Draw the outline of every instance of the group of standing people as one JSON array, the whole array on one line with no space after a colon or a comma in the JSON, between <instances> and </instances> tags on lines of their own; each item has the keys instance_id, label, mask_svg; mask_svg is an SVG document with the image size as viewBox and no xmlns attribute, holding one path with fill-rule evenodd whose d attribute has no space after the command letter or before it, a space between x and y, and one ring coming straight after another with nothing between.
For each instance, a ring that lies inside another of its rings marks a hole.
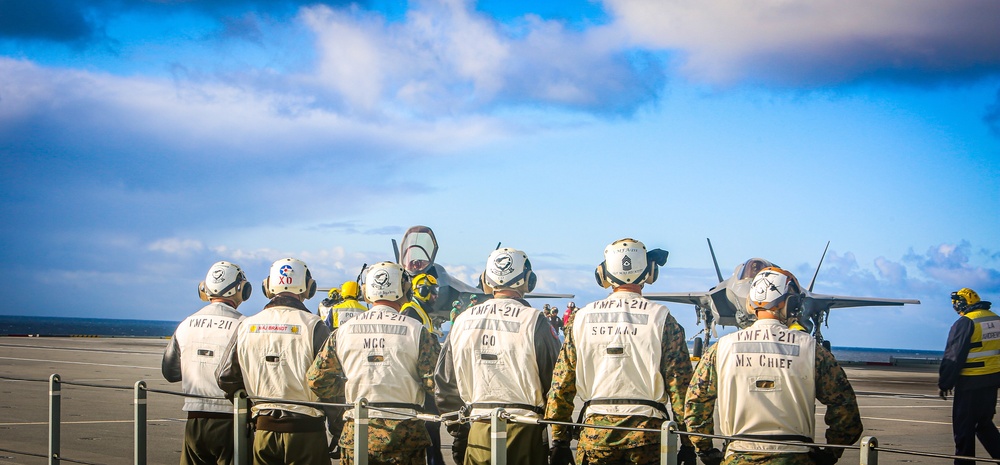
<instances>
[{"instance_id":1,"label":"group of standing people","mask_svg":"<svg viewBox=\"0 0 1000 465\"><path fill-rule=\"evenodd\" d=\"M542 310L544 316L546 317L557 334L565 332L565 327L569 325L573 312L576 308L575 302L569 302L563 316L560 316L558 307L545 304Z\"/></svg>"},{"instance_id":2,"label":"group of standing people","mask_svg":"<svg viewBox=\"0 0 1000 465\"><path fill-rule=\"evenodd\" d=\"M425 276L412 277L397 263L381 262L367 269L361 292L371 308L329 327L302 303L316 293L316 284L304 262L290 258L275 261L262 288L270 300L261 312L246 318L236 310L251 294L251 287L239 266L224 261L214 264L198 290L209 305L182 322L163 357L163 374L169 381L182 381L184 392L199 395L184 400L188 417L181 463L225 463L232 458L232 406L216 398L244 389L252 399L254 464L329 464L331 444L327 443L327 415L341 419L342 433L331 430L343 464L353 464L354 434L353 409L335 411L314 406L308 402L353 403L364 397L370 409L368 449L370 463L417 464L443 462L433 434L440 427L414 418L421 411L460 412L465 421L450 424L453 460L466 465L489 464L491 437L489 414L499 407L521 420L509 424L506 437L510 463L545 464L659 463L661 424L671 418L685 431L738 437L722 452L710 438L682 436L679 463L695 465L699 456L705 465L761 463L833 465L843 449L806 447L798 444L815 442L815 399L827 405L827 444L851 444L859 439L863 429L854 391L832 354L807 333L788 328L798 315L802 290L793 274L776 267L763 269L754 279L745 309L757 319L749 326L721 338L692 369L684 331L664 305L641 296L644 285L654 283L667 254L628 237L608 245L595 275L600 286L612 289L609 297L566 312L563 343L558 340L553 311L546 315L523 299L538 281L525 252L507 247L491 252L481 279L486 298L457 315L442 347L422 310L436 298L436 284ZM991 314L977 313L954 336L983 342L959 355L985 364L970 369L965 359L948 373L959 373L956 393L979 384L961 382L976 369L1000 373ZM537 419L571 422L577 396L585 402L575 428L554 423L551 433ZM942 381L942 396L957 384Z\"/></svg>"}]
</instances>

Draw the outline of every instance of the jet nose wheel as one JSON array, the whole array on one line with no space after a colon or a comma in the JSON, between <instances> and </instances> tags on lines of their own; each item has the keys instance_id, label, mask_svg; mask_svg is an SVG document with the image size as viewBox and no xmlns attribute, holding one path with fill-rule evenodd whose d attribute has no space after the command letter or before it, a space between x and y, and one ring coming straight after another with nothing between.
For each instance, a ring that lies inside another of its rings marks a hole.
<instances>
[{"instance_id":1,"label":"jet nose wheel","mask_svg":"<svg viewBox=\"0 0 1000 465\"><path fill-rule=\"evenodd\" d=\"M696 338L693 343L692 358L696 359L700 359L702 355L703 351L703 340L700 338Z\"/></svg>"}]
</instances>

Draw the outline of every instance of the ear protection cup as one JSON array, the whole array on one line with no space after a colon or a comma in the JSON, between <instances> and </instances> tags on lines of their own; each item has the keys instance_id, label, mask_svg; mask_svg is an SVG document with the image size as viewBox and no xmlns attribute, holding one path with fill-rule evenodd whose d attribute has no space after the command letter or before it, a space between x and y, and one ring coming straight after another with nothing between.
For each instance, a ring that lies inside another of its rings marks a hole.
<instances>
[{"instance_id":1,"label":"ear protection cup","mask_svg":"<svg viewBox=\"0 0 1000 465\"><path fill-rule=\"evenodd\" d=\"M432 293L433 285L421 285L416 287L416 296L425 301L429 299Z\"/></svg>"},{"instance_id":2,"label":"ear protection cup","mask_svg":"<svg viewBox=\"0 0 1000 465\"><path fill-rule=\"evenodd\" d=\"M792 318L797 317L801 314L801 306L802 300L800 294L790 294L786 299L786 315L788 319Z\"/></svg>"},{"instance_id":3,"label":"ear protection cup","mask_svg":"<svg viewBox=\"0 0 1000 465\"><path fill-rule=\"evenodd\" d=\"M647 272L647 275L645 279L645 284L651 284L655 282L658 277L658 266L654 263L648 262L647 266L650 268Z\"/></svg>"},{"instance_id":4,"label":"ear protection cup","mask_svg":"<svg viewBox=\"0 0 1000 465\"><path fill-rule=\"evenodd\" d=\"M485 272L479 275L479 287L485 292L483 293L492 294L494 290L488 283L488 281L486 278L486 274Z\"/></svg>"},{"instance_id":5,"label":"ear protection cup","mask_svg":"<svg viewBox=\"0 0 1000 465\"><path fill-rule=\"evenodd\" d=\"M611 286L611 282L608 281L606 277L606 265L603 261L595 268L595 278L599 286L603 288L607 288Z\"/></svg>"},{"instance_id":6,"label":"ear protection cup","mask_svg":"<svg viewBox=\"0 0 1000 465\"><path fill-rule=\"evenodd\" d=\"M963 313L967 312L968 308L968 303L965 297L954 291L951 295L952 300L954 301L953 306L956 311Z\"/></svg>"},{"instance_id":7,"label":"ear protection cup","mask_svg":"<svg viewBox=\"0 0 1000 465\"><path fill-rule=\"evenodd\" d=\"M406 297L406 300L411 300L413 296L412 282L412 278L407 273L403 273L402 277L403 275L401 286L403 287L403 291Z\"/></svg>"},{"instance_id":8,"label":"ear protection cup","mask_svg":"<svg viewBox=\"0 0 1000 465\"><path fill-rule=\"evenodd\" d=\"M201 281L198 286L198 288L199 298L203 301L209 301L210 299L206 291L206 285L205 281Z\"/></svg>"},{"instance_id":9,"label":"ear protection cup","mask_svg":"<svg viewBox=\"0 0 1000 465\"><path fill-rule=\"evenodd\" d=\"M244 281L242 285L241 294L241 301L245 302L249 299L252 293L252 286L248 281Z\"/></svg>"},{"instance_id":10,"label":"ear protection cup","mask_svg":"<svg viewBox=\"0 0 1000 465\"><path fill-rule=\"evenodd\" d=\"M316 295L317 289L317 284L315 280L311 277L311 273L307 268L306 275L306 281L308 289L306 299L310 299Z\"/></svg>"},{"instance_id":11,"label":"ear protection cup","mask_svg":"<svg viewBox=\"0 0 1000 465\"><path fill-rule=\"evenodd\" d=\"M272 299L276 296L270 291L269 280L269 276L263 280L262 284L262 288L265 295L268 299Z\"/></svg>"},{"instance_id":12,"label":"ear protection cup","mask_svg":"<svg viewBox=\"0 0 1000 465\"><path fill-rule=\"evenodd\" d=\"M537 284L537 275L533 272L530 260L525 259L525 269L527 289L526 293L532 292Z\"/></svg>"}]
</instances>

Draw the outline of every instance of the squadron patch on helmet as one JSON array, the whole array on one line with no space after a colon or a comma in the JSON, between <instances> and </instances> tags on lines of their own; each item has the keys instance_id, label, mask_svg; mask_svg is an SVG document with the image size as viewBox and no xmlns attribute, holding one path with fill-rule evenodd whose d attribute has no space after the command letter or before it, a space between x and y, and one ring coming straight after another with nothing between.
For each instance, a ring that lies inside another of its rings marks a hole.
<instances>
[{"instance_id":1,"label":"squadron patch on helmet","mask_svg":"<svg viewBox=\"0 0 1000 465\"><path fill-rule=\"evenodd\" d=\"M285 264L287 265L283 265L279 270L279 273L283 276L288 277L292 277L294 273L294 269L291 265Z\"/></svg>"},{"instance_id":2,"label":"squadron patch on helmet","mask_svg":"<svg viewBox=\"0 0 1000 465\"><path fill-rule=\"evenodd\" d=\"M390 277L388 272L384 270L378 270L372 278L374 286L379 289L383 289L387 288L390 284Z\"/></svg>"},{"instance_id":3,"label":"squadron patch on helmet","mask_svg":"<svg viewBox=\"0 0 1000 465\"><path fill-rule=\"evenodd\" d=\"M225 277L225 270L221 268L217 268L212 270L212 278L214 283L220 283L224 281Z\"/></svg>"},{"instance_id":4,"label":"squadron patch on helmet","mask_svg":"<svg viewBox=\"0 0 1000 465\"><path fill-rule=\"evenodd\" d=\"M496 269L496 274L500 276L505 276L510 274L514 272L513 260L509 253L501 253L495 257L494 262Z\"/></svg>"}]
</instances>

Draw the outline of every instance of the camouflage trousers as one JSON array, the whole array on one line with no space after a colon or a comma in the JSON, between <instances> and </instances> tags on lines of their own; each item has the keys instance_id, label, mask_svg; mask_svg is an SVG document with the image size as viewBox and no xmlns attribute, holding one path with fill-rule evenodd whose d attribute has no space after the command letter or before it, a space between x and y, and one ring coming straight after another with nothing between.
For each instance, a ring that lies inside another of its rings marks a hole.
<instances>
[{"instance_id":1,"label":"camouflage trousers","mask_svg":"<svg viewBox=\"0 0 1000 465\"><path fill-rule=\"evenodd\" d=\"M378 418L371 418L368 425L368 445L369 463L375 465L383 464L390 465L422 465L426 463L426 449L431 443L427 430L423 421L414 419L402 420L393 420ZM349 419L344 426L343 432L340 437L341 456L340 465L353 465L354 461L355 431L355 422Z\"/></svg>"},{"instance_id":2,"label":"camouflage trousers","mask_svg":"<svg viewBox=\"0 0 1000 465\"><path fill-rule=\"evenodd\" d=\"M578 447L576 459L580 465L615 465L619 464L650 465L659 465L660 461L660 444L648 444L648 445L631 448L623 448L612 450L589 450Z\"/></svg>"}]
</instances>

